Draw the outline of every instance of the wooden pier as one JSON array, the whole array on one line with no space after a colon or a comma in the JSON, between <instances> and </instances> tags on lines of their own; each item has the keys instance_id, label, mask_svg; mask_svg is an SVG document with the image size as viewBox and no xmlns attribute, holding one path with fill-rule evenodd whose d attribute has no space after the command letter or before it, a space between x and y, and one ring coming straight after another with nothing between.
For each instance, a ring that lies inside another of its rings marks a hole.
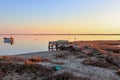
<instances>
[{"instance_id":1,"label":"wooden pier","mask_svg":"<svg viewBox=\"0 0 120 80\"><path fill-rule=\"evenodd\" d=\"M68 40L59 40L55 41L50 41L48 45L48 49L51 50L58 50L60 47L61 46L69 43Z\"/></svg>"}]
</instances>

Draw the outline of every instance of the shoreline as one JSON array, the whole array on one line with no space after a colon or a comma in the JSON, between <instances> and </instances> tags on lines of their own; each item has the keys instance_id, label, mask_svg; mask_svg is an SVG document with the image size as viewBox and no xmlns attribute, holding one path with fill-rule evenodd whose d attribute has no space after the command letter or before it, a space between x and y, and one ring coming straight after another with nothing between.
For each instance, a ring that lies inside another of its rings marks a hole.
<instances>
[{"instance_id":1,"label":"shoreline","mask_svg":"<svg viewBox=\"0 0 120 80\"><path fill-rule=\"evenodd\" d=\"M15 54L18 55L24 55L33 54L36 53L34 54L41 53L46 53L47 52L48 53L50 51L40 51L36 52L32 52L24 53Z\"/></svg>"},{"instance_id":2,"label":"shoreline","mask_svg":"<svg viewBox=\"0 0 120 80\"><path fill-rule=\"evenodd\" d=\"M120 78L120 70L119 72L120 66L118 65L120 65L119 61L120 59L120 55L119 53L120 47L116 47L116 45L120 44L120 43L118 40L117 42L113 41L91 41L77 41L75 42L71 42L71 44L76 45L80 48L76 50L72 49L73 47L68 50L48 51L34 52L22 54L13 55L13 57L11 56L1 56L0 58L3 63L1 61L0 65L7 64L4 62L7 62L9 67L10 67L10 64L12 65L15 65L14 64L20 68L24 66L25 68L27 65L27 69L23 68L16 74L11 75L13 72L2 77L3 79L4 80L9 80L15 76L19 76L15 79L23 80L22 77L25 80L29 80L26 78L29 76L30 80L33 80L33 77L38 79L35 80L39 80L40 79L39 75L38 77L37 75L42 74L40 70L39 74L38 74L36 70L35 73L32 72L40 67L42 67L42 69L46 71L42 72L45 73L50 69L50 74L49 74L46 76L41 76L41 79L43 77L47 77L52 75L53 76L61 75L61 77L66 76L68 75L64 75L67 71L67 74L71 75L77 78L79 77L79 80L82 78L84 80L119 80ZM27 74L20 75L22 74L18 73L22 71L21 70ZM56 70L56 66L60 66L59 70ZM32 65L34 68L34 69L30 67L28 67ZM14 67L13 66L11 67L14 71ZM30 70L29 74L27 72ZM8 67L7 66L3 66L6 67ZM14 73L16 73L15 70ZM19 65L22 64L24 65ZM117 61L118 59L118 63ZM6 69L8 68L4 68ZM29 70L27 70L28 68ZM9 75L9 79L8 77ZM114 62L115 61L117 62ZM37 66L39 67L36 67Z\"/></svg>"},{"instance_id":3,"label":"shoreline","mask_svg":"<svg viewBox=\"0 0 120 80\"><path fill-rule=\"evenodd\" d=\"M22 54L13 55L13 56L17 56L28 57L37 56L46 57L50 56L51 55L52 56L54 54L59 53L59 51L41 51L39 52L34 52ZM49 58L50 58L51 57L49 57Z\"/></svg>"},{"instance_id":4,"label":"shoreline","mask_svg":"<svg viewBox=\"0 0 120 80\"><path fill-rule=\"evenodd\" d=\"M4 54L0 55L1 56L14 56L19 55L23 55L28 54L26 55L36 53L41 53L50 52L46 50L47 51L39 51L27 52L20 53L12 54L8 54L2 55Z\"/></svg>"}]
</instances>

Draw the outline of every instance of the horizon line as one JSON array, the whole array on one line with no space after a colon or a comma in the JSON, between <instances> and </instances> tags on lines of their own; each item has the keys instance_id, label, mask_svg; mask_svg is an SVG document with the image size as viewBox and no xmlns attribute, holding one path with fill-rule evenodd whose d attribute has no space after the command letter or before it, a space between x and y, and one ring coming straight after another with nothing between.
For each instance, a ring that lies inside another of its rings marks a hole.
<instances>
[{"instance_id":1,"label":"horizon line","mask_svg":"<svg viewBox=\"0 0 120 80\"><path fill-rule=\"evenodd\" d=\"M120 34L0 34L1 35L120 35Z\"/></svg>"}]
</instances>

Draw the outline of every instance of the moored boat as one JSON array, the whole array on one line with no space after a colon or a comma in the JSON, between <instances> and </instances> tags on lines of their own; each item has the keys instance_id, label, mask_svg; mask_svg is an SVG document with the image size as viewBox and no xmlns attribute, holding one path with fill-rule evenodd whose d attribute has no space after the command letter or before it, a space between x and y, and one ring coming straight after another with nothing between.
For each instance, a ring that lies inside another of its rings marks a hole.
<instances>
[{"instance_id":1,"label":"moored boat","mask_svg":"<svg viewBox=\"0 0 120 80\"><path fill-rule=\"evenodd\" d=\"M4 39L4 43L10 43L12 45L14 42L14 38L12 37L8 38L6 37L2 38Z\"/></svg>"}]
</instances>

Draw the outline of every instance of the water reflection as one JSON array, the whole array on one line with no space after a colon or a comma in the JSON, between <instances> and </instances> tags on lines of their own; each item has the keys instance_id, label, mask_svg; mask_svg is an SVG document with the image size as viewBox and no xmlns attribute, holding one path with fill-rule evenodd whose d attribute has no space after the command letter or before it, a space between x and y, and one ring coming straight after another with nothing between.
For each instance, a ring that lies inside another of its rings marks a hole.
<instances>
[{"instance_id":1,"label":"water reflection","mask_svg":"<svg viewBox=\"0 0 120 80\"><path fill-rule=\"evenodd\" d=\"M28 53L34 52L47 51L48 51L48 45L49 41L63 40L74 41L76 40L77 41L81 40L84 41L100 40L120 40L120 36L108 36L100 35L102 36L94 35L1 35L0 38L0 55L6 55L4 54L8 55ZM5 37L10 38L10 36L14 36L12 37L16 40L5 42L7 41L3 42L3 38ZM8 42L9 45L7 45ZM12 48L11 46L12 44ZM6 46L5 44L6 43Z\"/></svg>"},{"instance_id":2,"label":"water reflection","mask_svg":"<svg viewBox=\"0 0 120 80\"><path fill-rule=\"evenodd\" d=\"M13 37L8 38L4 37L3 40L4 38L4 43L7 43L13 45L14 44L14 40Z\"/></svg>"}]
</instances>

